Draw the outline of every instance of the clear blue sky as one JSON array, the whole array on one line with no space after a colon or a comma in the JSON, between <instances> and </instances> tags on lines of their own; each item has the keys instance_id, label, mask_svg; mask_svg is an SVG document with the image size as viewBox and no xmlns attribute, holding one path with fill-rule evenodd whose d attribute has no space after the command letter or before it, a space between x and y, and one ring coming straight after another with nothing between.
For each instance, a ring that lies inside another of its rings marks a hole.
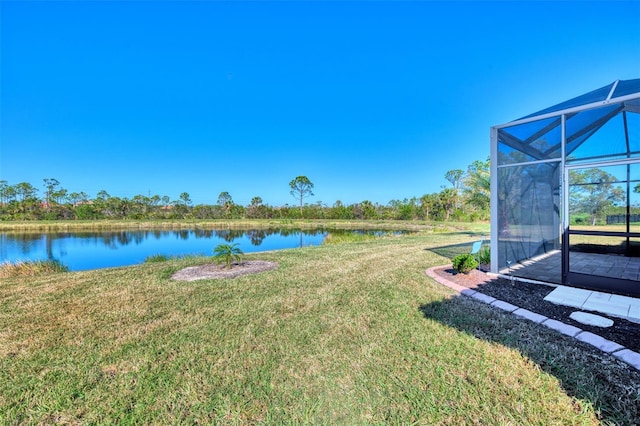
<instances>
[{"instance_id":1,"label":"clear blue sky","mask_svg":"<svg viewBox=\"0 0 640 426\"><path fill-rule=\"evenodd\" d=\"M640 1L438 2L332 2L103 1L19 2L1 0L0 179L15 184L26 181L43 190L43 178L56 178L69 192L86 192L92 198L102 189L115 196L168 195L172 200L187 191L194 203L216 203L219 194L227 190L237 204L247 205L255 195L270 205L296 204L287 184L296 176L305 174L315 185L315 196L305 200L332 205L337 199L348 205L365 200L381 203L437 192L446 184L445 173L489 156L489 129L615 81L640 77Z\"/></svg>"}]
</instances>

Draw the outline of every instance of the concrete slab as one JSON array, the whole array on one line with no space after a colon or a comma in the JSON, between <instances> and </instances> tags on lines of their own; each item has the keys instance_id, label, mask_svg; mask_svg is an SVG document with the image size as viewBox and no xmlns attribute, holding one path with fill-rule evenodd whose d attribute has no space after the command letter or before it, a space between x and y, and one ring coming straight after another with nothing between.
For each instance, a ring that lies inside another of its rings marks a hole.
<instances>
[{"instance_id":1,"label":"concrete slab","mask_svg":"<svg viewBox=\"0 0 640 426\"><path fill-rule=\"evenodd\" d=\"M552 303L601 313L609 315L624 318L636 322L640 322L640 298L635 298L626 296L616 295L600 292L563 286L559 286L543 299Z\"/></svg>"},{"instance_id":2,"label":"concrete slab","mask_svg":"<svg viewBox=\"0 0 640 426\"><path fill-rule=\"evenodd\" d=\"M639 370L640 370L640 354L631 350L625 348L619 351L613 353L613 356L629 364Z\"/></svg>"},{"instance_id":3,"label":"concrete slab","mask_svg":"<svg viewBox=\"0 0 640 426\"><path fill-rule=\"evenodd\" d=\"M470 296L473 298L484 302L488 304L490 304L497 300L496 299L479 292L477 292Z\"/></svg>"},{"instance_id":4,"label":"concrete slab","mask_svg":"<svg viewBox=\"0 0 640 426\"><path fill-rule=\"evenodd\" d=\"M588 300L583 304L582 309L600 312L625 318L628 316L629 310L629 305L612 303L611 301Z\"/></svg>"},{"instance_id":5,"label":"concrete slab","mask_svg":"<svg viewBox=\"0 0 640 426\"><path fill-rule=\"evenodd\" d=\"M635 305L640 306L640 299L635 298L627 296L617 295L613 294L615 295L610 295L610 296L609 300L614 303L621 304L630 305Z\"/></svg>"},{"instance_id":6,"label":"concrete slab","mask_svg":"<svg viewBox=\"0 0 640 426\"><path fill-rule=\"evenodd\" d=\"M565 286L558 286L552 293L559 295L566 298L580 299L586 300L594 291Z\"/></svg>"},{"instance_id":7,"label":"concrete slab","mask_svg":"<svg viewBox=\"0 0 640 426\"><path fill-rule=\"evenodd\" d=\"M583 324L590 325L607 328L607 327L611 327L614 323L612 320L601 316L585 312L576 311L570 314L570 318L574 319L574 320Z\"/></svg>"},{"instance_id":8,"label":"concrete slab","mask_svg":"<svg viewBox=\"0 0 640 426\"><path fill-rule=\"evenodd\" d=\"M581 309L585 301L580 300L570 299L562 299L548 298L548 296L543 299L544 300L559 305L567 306Z\"/></svg>"},{"instance_id":9,"label":"concrete slab","mask_svg":"<svg viewBox=\"0 0 640 426\"><path fill-rule=\"evenodd\" d=\"M582 306L593 292L588 290L579 289L563 286L559 286L546 296L544 300L557 304L581 308Z\"/></svg>"},{"instance_id":10,"label":"concrete slab","mask_svg":"<svg viewBox=\"0 0 640 426\"><path fill-rule=\"evenodd\" d=\"M607 293L597 292L593 291L587 300L602 300L607 301L611 300L612 295Z\"/></svg>"},{"instance_id":11,"label":"concrete slab","mask_svg":"<svg viewBox=\"0 0 640 426\"><path fill-rule=\"evenodd\" d=\"M561 333L569 336L574 337L583 331L583 330L577 327L570 325L564 323L553 319L548 319L541 323L547 327L555 330Z\"/></svg>"},{"instance_id":12,"label":"concrete slab","mask_svg":"<svg viewBox=\"0 0 640 426\"><path fill-rule=\"evenodd\" d=\"M588 332L584 331L575 336L576 339L592 345L596 347L605 352L609 353L623 349L625 349L622 345L608 340L602 337L595 334Z\"/></svg>"},{"instance_id":13,"label":"concrete slab","mask_svg":"<svg viewBox=\"0 0 640 426\"><path fill-rule=\"evenodd\" d=\"M495 300L491 305L506 311L508 312L512 312L520 308L507 302L506 302L499 300Z\"/></svg>"},{"instance_id":14,"label":"concrete slab","mask_svg":"<svg viewBox=\"0 0 640 426\"><path fill-rule=\"evenodd\" d=\"M577 300L587 300L594 292L590 290L576 288L570 287L564 287L563 293L568 297Z\"/></svg>"},{"instance_id":15,"label":"concrete slab","mask_svg":"<svg viewBox=\"0 0 640 426\"><path fill-rule=\"evenodd\" d=\"M523 317L537 323L541 323L549 318L547 318L547 317L530 311L522 308L520 308L514 311L513 310L513 314Z\"/></svg>"}]
</instances>

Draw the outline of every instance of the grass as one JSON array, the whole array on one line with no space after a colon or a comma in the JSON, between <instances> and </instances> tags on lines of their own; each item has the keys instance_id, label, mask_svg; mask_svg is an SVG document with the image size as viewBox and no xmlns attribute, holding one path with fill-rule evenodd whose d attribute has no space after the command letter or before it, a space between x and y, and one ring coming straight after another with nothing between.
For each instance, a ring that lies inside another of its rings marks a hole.
<instances>
[{"instance_id":1,"label":"grass","mask_svg":"<svg viewBox=\"0 0 640 426\"><path fill-rule=\"evenodd\" d=\"M39 275L60 273L68 271L68 268L60 262L56 260L47 260L45 261L28 261L8 262L0 264L0 278L19 277L31 277Z\"/></svg>"},{"instance_id":2,"label":"grass","mask_svg":"<svg viewBox=\"0 0 640 426\"><path fill-rule=\"evenodd\" d=\"M156 263L167 262L171 260L189 259L199 257L198 255L189 254L181 255L176 255L156 254L152 254L154 255L147 256L144 261L146 263Z\"/></svg>"},{"instance_id":3,"label":"grass","mask_svg":"<svg viewBox=\"0 0 640 426\"><path fill-rule=\"evenodd\" d=\"M374 240L380 238L386 238L394 234L391 232L331 232L327 235L323 241L323 244L341 244L353 242L361 242Z\"/></svg>"},{"instance_id":4,"label":"grass","mask_svg":"<svg viewBox=\"0 0 640 426\"><path fill-rule=\"evenodd\" d=\"M425 268L450 262L430 249L472 241L468 232L442 233L424 231L416 234L248 255L247 260L259 259L278 262L277 270L230 280L172 281L170 275L181 268L211 262L211 257L177 259L122 268L3 279L0 283L0 403L0 424L85 423L191 424L195 423L450 424L564 424L633 423L638 417L638 382L616 384L615 374L630 367L609 356L602 366L585 345L535 324L502 313L483 304L455 296L425 275Z\"/></svg>"}]
</instances>

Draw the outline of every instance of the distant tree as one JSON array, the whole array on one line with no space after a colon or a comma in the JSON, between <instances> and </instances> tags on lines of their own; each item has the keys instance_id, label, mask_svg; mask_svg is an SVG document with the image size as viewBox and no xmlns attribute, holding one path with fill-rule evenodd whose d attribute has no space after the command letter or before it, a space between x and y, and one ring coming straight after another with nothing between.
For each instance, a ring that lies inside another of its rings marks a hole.
<instances>
[{"instance_id":1,"label":"distant tree","mask_svg":"<svg viewBox=\"0 0 640 426\"><path fill-rule=\"evenodd\" d=\"M318 201L312 204L307 204L305 207L307 217L315 219L321 219L325 218L325 214L326 212L327 206L322 203L322 201Z\"/></svg>"},{"instance_id":2,"label":"distant tree","mask_svg":"<svg viewBox=\"0 0 640 426\"><path fill-rule=\"evenodd\" d=\"M131 208L131 202L128 198L124 197L125 198L112 197L111 201L116 208L117 213L120 218L128 218Z\"/></svg>"},{"instance_id":3,"label":"distant tree","mask_svg":"<svg viewBox=\"0 0 640 426\"><path fill-rule=\"evenodd\" d=\"M396 216L395 218L399 220L410 220L414 217L415 205L415 197L410 200L405 198L403 201L398 204L397 209Z\"/></svg>"},{"instance_id":4,"label":"distant tree","mask_svg":"<svg viewBox=\"0 0 640 426\"><path fill-rule=\"evenodd\" d=\"M182 192L179 196L180 201L181 201L184 206L189 206L192 202L190 198L190 195L186 192Z\"/></svg>"},{"instance_id":5,"label":"distant tree","mask_svg":"<svg viewBox=\"0 0 640 426\"><path fill-rule=\"evenodd\" d=\"M420 206L424 214L424 218L427 220L430 220L432 214L437 208L438 202L438 198L437 194L424 194L420 199Z\"/></svg>"},{"instance_id":6,"label":"distant tree","mask_svg":"<svg viewBox=\"0 0 640 426\"><path fill-rule=\"evenodd\" d=\"M152 208L151 203L151 198L142 194L138 194L133 197L131 201L131 207L133 211L132 213L135 218L140 219L147 218Z\"/></svg>"},{"instance_id":7,"label":"distant tree","mask_svg":"<svg viewBox=\"0 0 640 426\"><path fill-rule=\"evenodd\" d=\"M247 216L250 218L264 218L266 215L266 206L263 205L263 201L261 197L256 196L251 199L251 202L247 209Z\"/></svg>"},{"instance_id":8,"label":"distant tree","mask_svg":"<svg viewBox=\"0 0 640 426\"><path fill-rule=\"evenodd\" d=\"M105 190L101 190L97 193L96 198L97 199L105 201L112 196L108 195L110 194Z\"/></svg>"},{"instance_id":9,"label":"distant tree","mask_svg":"<svg viewBox=\"0 0 640 426\"><path fill-rule=\"evenodd\" d=\"M464 175L464 171L460 169L453 169L455 170L450 170L446 172L445 177L452 185L454 193L454 204L456 208L460 208L460 189L462 181Z\"/></svg>"},{"instance_id":10,"label":"distant tree","mask_svg":"<svg viewBox=\"0 0 640 426\"><path fill-rule=\"evenodd\" d=\"M6 205L9 201L13 192L13 188L9 185L8 186L8 181L4 180L0 180L0 206L2 206Z\"/></svg>"},{"instance_id":11,"label":"distant tree","mask_svg":"<svg viewBox=\"0 0 640 426\"><path fill-rule=\"evenodd\" d=\"M372 219L376 218L376 210L374 205L371 201L367 200L365 200L360 203L360 205L364 219Z\"/></svg>"},{"instance_id":12,"label":"distant tree","mask_svg":"<svg viewBox=\"0 0 640 426\"><path fill-rule=\"evenodd\" d=\"M305 176L298 176L289 183L291 189L290 194L299 201L300 211L302 217L303 199L306 197L314 195L312 191L314 184Z\"/></svg>"},{"instance_id":13,"label":"distant tree","mask_svg":"<svg viewBox=\"0 0 640 426\"><path fill-rule=\"evenodd\" d=\"M217 202L218 206L223 210L225 217L230 217L234 206L234 203L232 197L228 192L224 191L219 194Z\"/></svg>"},{"instance_id":14,"label":"distant tree","mask_svg":"<svg viewBox=\"0 0 640 426\"><path fill-rule=\"evenodd\" d=\"M444 188L438 195L438 208L440 216L446 221L449 221L455 205L456 196L455 192L453 188Z\"/></svg>"},{"instance_id":15,"label":"distant tree","mask_svg":"<svg viewBox=\"0 0 640 426\"><path fill-rule=\"evenodd\" d=\"M34 206L37 201L37 190L34 186L27 182L22 182L15 185L15 193L17 197L18 201L20 205L21 211L24 214Z\"/></svg>"},{"instance_id":16,"label":"distant tree","mask_svg":"<svg viewBox=\"0 0 640 426\"><path fill-rule=\"evenodd\" d=\"M476 160L469 166L463 182L464 187L465 203L482 212L488 212L490 207L490 192L491 188L490 175L490 158L485 161Z\"/></svg>"},{"instance_id":17,"label":"distant tree","mask_svg":"<svg viewBox=\"0 0 640 426\"><path fill-rule=\"evenodd\" d=\"M173 202L172 217L182 218L186 218L189 214L190 206L192 202L188 193L187 192L183 192L179 195L179 199Z\"/></svg>"},{"instance_id":18,"label":"distant tree","mask_svg":"<svg viewBox=\"0 0 640 426\"><path fill-rule=\"evenodd\" d=\"M233 202L231 195L227 192L225 191L220 193L218 197L217 204L222 207L227 206L234 203Z\"/></svg>"},{"instance_id":19,"label":"distant tree","mask_svg":"<svg viewBox=\"0 0 640 426\"><path fill-rule=\"evenodd\" d=\"M59 180L52 178L43 178L45 188L46 190L45 195L45 199L46 207L49 212L53 199L53 194L56 190L59 185Z\"/></svg>"},{"instance_id":20,"label":"distant tree","mask_svg":"<svg viewBox=\"0 0 640 426\"><path fill-rule=\"evenodd\" d=\"M445 173L445 178L452 184L453 188L457 190L458 189L460 188L461 180L464 174L464 171L459 169L453 169L455 170L450 170Z\"/></svg>"},{"instance_id":21,"label":"distant tree","mask_svg":"<svg viewBox=\"0 0 640 426\"><path fill-rule=\"evenodd\" d=\"M68 194L67 198L68 202L72 205L76 205L80 203L84 203L88 201L88 195L84 192L71 192L73 193Z\"/></svg>"},{"instance_id":22,"label":"distant tree","mask_svg":"<svg viewBox=\"0 0 640 426\"><path fill-rule=\"evenodd\" d=\"M338 199L331 208L329 213L330 219L353 219L354 217L352 210L346 206Z\"/></svg>"},{"instance_id":23,"label":"distant tree","mask_svg":"<svg viewBox=\"0 0 640 426\"><path fill-rule=\"evenodd\" d=\"M68 202L70 206L69 209L74 218L83 220L90 219L96 219L96 213L95 206L89 202L89 196L84 192L71 192L67 197Z\"/></svg>"},{"instance_id":24,"label":"distant tree","mask_svg":"<svg viewBox=\"0 0 640 426\"><path fill-rule=\"evenodd\" d=\"M599 168L591 168L580 170L570 170L569 179L571 183L569 188L570 200L570 204L575 211L581 211L589 214L592 219L592 225L595 225L597 220L604 212L608 208L618 203L624 202L625 196L624 190L620 187L613 185L618 181L616 177Z\"/></svg>"}]
</instances>

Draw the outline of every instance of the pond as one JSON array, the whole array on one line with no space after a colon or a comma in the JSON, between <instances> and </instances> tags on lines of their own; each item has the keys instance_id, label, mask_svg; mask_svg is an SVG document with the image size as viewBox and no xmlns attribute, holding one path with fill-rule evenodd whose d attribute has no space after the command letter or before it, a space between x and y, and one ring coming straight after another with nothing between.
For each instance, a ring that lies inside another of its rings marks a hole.
<instances>
[{"instance_id":1,"label":"pond","mask_svg":"<svg viewBox=\"0 0 640 426\"><path fill-rule=\"evenodd\" d=\"M30 233L0 233L0 263L21 261L54 260L60 261L72 271L87 270L143 263L147 257L158 255L174 256L195 255L212 255L214 247L220 244L237 244L244 253L321 245L328 232L324 230L263 229L259 230L212 230L193 229L189 230L146 230Z\"/></svg>"}]
</instances>

